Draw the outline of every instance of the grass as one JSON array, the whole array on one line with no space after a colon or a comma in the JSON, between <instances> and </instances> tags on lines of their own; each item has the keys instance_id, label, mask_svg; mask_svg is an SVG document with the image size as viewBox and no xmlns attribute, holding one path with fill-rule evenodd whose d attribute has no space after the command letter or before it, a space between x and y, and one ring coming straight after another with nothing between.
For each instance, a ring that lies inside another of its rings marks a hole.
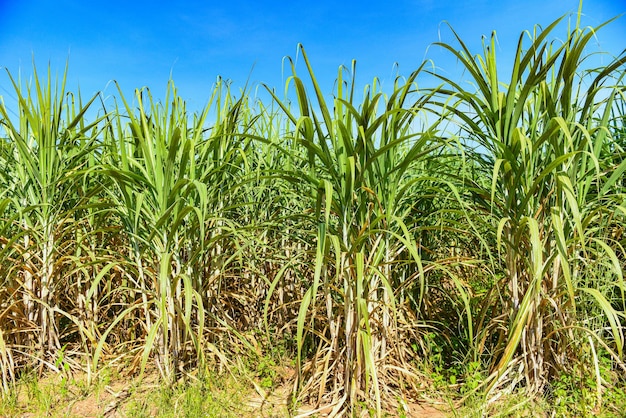
<instances>
[{"instance_id":1,"label":"grass","mask_svg":"<svg viewBox=\"0 0 626 418\"><path fill-rule=\"evenodd\" d=\"M3 401L0 412L4 416L35 416L88 417L115 416L138 417L156 416L163 417L196 417L200 416L219 417L254 416L262 409L254 404L256 394L251 386L243 385L235 377L214 375L206 379L169 386L163 386L158 383L158 375L148 375L143 381L129 380L120 375L88 385L84 375L63 380L53 376L39 380L34 376L22 379L17 385L10 398ZM275 406L275 416L286 416L286 407ZM266 411L272 411L270 404L264 406Z\"/></svg>"},{"instance_id":2,"label":"grass","mask_svg":"<svg viewBox=\"0 0 626 418\"><path fill-rule=\"evenodd\" d=\"M356 65L339 69L332 99L316 79L311 58L300 48L306 70L299 74L294 64L282 98L269 86L270 102L255 104L246 89L235 95L223 80L216 83L208 106L192 114L170 81L164 101L156 101L148 88L137 90L132 100L121 93L109 103L65 91L65 79L35 74L31 85L7 76L17 98L17 110L0 105L0 331L0 369L3 414L70 414L58 409L62 402L94 402L102 413L102 398L132 415L242 415L248 402L273 399L269 414L415 415L419 404L446 405L449 413L511 416L612 414L624 405L625 234L625 54L593 69L589 64L590 40L603 29L580 27L579 14L521 34L509 74L502 73L493 34L476 53L452 31L453 43L438 43L464 66L469 84L430 73L424 64L386 92L375 79L363 89L356 82ZM435 75L441 85L422 88L422 77ZM101 116L87 121L88 108Z\"/></svg>"},{"instance_id":3,"label":"grass","mask_svg":"<svg viewBox=\"0 0 626 418\"><path fill-rule=\"evenodd\" d=\"M273 365L273 385L264 385L267 363L231 374L208 373L203 378L164 386L156 370L146 373L142 381L127 377L115 371L106 373L97 381L88 383L86 375L77 373L66 377L51 375L39 379L34 373L23 377L0 404L0 415L8 417L28 416L81 417L119 416L134 417L206 416L211 417L277 417L294 416L289 407L293 368L287 364ZM595 389L590 382L581 381L580 377L564 376L552 384L552 392L541 397L529 398L524 390L519 390L488 403L482 394L474 394L460 404L461 396L474 388L467 382L452 384L445 376L432 372L428 375L433 382L430 391L421 397L418 403L400 404L394 409L387 406L380 416L414 416L467 417L520 417L543 416L576 417L592 416L609 417L618 416L626 405L623 383L607 387L603 392L604 406L597 407ZM304 414L315 409L312 405L298 404L294 410ZM359 404L360 411L367 414L376 414L375 409L370 409L364 404ZM252 381L264 390L264 398L260 395ZM326 416L323 412L311 416ZM269 357L264 362L273 363Z\"/></svg>"}]
</instances>

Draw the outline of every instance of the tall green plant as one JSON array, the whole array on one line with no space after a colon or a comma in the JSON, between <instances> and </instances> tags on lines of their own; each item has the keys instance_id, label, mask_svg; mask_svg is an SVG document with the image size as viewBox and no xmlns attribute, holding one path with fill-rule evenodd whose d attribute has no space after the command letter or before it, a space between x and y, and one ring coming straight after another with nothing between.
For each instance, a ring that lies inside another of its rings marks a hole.
<instances>
[{"instance_id":1,"label":"tall green plant","mask_svg":"<svg viewBox=\"0 0 626 418\"><path fill-rule=\"evenodd\" d=\"M3 194L10 202L11 210L16 216L14 231L20 238L11 240L11 245L19 254L21 262L13 272L11 279L21 298L19 311L23 316L21 326L31 330L16 339L15 343L36 350L35 357L43 364L53 365L61 345L60 317L68 313L60 309L57 286L60 279L62 257L75 239L71 229L76 220L74 214L84 203L83 199L75 193L74 186L85 174L89 155L97 146L95 137L90 136L91 130L98 122L84 124L84 115L97 96L93 97L87 104L76 107L71 95L66 95L65 88L67 68L60 82L54 81L49 68L47 78L43 83L34 69L33 84L25 87L22 82L8 75L17 97L17 117L13 119L4 104L0 105L0 123L6 132L8 143L3 144L3 176L7 181L7 189Z\"/></svg>"},{"instance_id":2,"label":"tall green plant","mask_svg":"<svg viewBox=\"0 0 626 418\"><path fill-rule=\"evenodd\" d=\"M244 152L238 131L240 102L232 102L227 89L221 83L216 86L210 103L200 114L192 115L186 111L185 104L171 83L164 104L154 101L147 88L136 92L136 110L121 95L128 124L124 125L118 115L116 128L110 135L111 158L108 173L116 182L118 188L109 190L110 196L117 201L120 216L130 243L129 257L136 270L132 288L140 293L141 303L129 306L123 315L135 315L137 310L143 311L143 319L146 332L142 350L142 370L151 352L156 352L158 369L166 380L171 381L188 363L203 365L204 351L205 311L214 311L207 303L214 300L207 281L224 258L219 242L230 228L224 216L228 194L232 192L233 173L241 168L240 157ZM217 100L217 121L206 138L204 125L214 100ZM106 332L112 332L116 320ZM217 269L218 279L223 274Z\"/></svg>"},{"instance_id":3,"label":"tall green plant","mask_svg":"<svg viewBox=\"0 0 626 418\"><path fill-rule=\"evenodd\" d=\"M303 362L305 341L316 341L319 346L309 364L299 366L299 380L303 393L316 396L318 403L330 402L335 413L352 409L361 401L371 401L379 415L385 394L394 393L392 382L412 375L404 361L405 347L398 329L398 315L393 266L409 262L417 272L412 277L424 289L423 266L412 231L420 220L409 216L406 201L416 197L404 195L417 190L413 186L422 180L412 170L439 146L436 123L420 132L414 125L430 95L420 96L415 83L420 70L415 72L404 82L398 81L389 97L378 91L376 83L366 89L362 103L356 105L354 80L345 82L340 68L332 113L317 82L305 51L300 47L310 77L315 100L310 98L302 80L294 73L289 82L295 86L299 113L293 114L286 104L275 98L292 124L294 139L301 148L302 156L308 162L304 173L285 172L286 176L309 185L318 225L314 277L300 305L297 323L298 359Z\"/></svg>"},{"instance_id":4,"label":"tall green plant","mask_svg":"<svg viewBox=\"0 0 626 418\"><path fill-rule=\"evenodd\" d=\"M498 327L498 341L493 349L491 389L508 381L513 386L522 379L530 391L538 393L555 373L570 366L578 351L577 346L586 341L577 330L591 333L606 347L611 346L617 359L622 359L623 335L619 322L619 313L607 303L606 295L598 290L598 281L623 283L622 271L616 258L615 246L603 239L606 223L621 211L610 196L619 177L606 175L612 170L623 171L623 164L608 167L604 151L613 139L608 133L607 118L613 108L616 91L604 86L614 72L622 72L626 59L623 55L597 71L585 71L585 47L601 27L584 29L577 23L562 42L551 41L550 37L563 18L530 35L531 44L525 48L526 32L520 36L509 79L503 81L497 68L495 34L485 43L482 54L474 55L454 31L459 50L447 43L436 43L457 58L471 78L476 90L467 89L448 78L438 75L449 87L439 91L446 100L442 106L452 103L455 116L469 140L478 145L474 160L490 178L491 188L477 194L491 198L477 200L473 203L491 215L490 222L506 274L488 308L498 308L505 326ZM590 298L606 320L611 337L585 326L590 311L578 307ZM590 269L586 266L604 262L609 269ZM490 333L491 326L480 331ZM597 275L606 270L606 277Z\"/></svg>"}]
</instances>

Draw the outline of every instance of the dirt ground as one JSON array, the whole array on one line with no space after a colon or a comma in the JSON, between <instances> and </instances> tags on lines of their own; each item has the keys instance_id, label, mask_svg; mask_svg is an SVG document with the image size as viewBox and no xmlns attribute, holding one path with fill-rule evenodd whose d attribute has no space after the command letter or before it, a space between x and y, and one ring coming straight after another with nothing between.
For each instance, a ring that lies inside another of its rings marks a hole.
<instances>
[{"instance_id":1,"label":"dirt ground","mask_svg":"<svg viewBox=\"0 0 626 418\"><path fill-rule=\"evenodd\" d=\"M40 379L35 383L31 382L19 389L17 398L10 407L5 405L0 408L0 417L98 417L111 418L157 416L176 416L180 413L193 417L194 411L185 411L184 406L176 412L178 407L170 408L163 414L158 399L163 388L158 385L156 376L145 376L140 385L132 379L114 378L104 384L86 385L84 376L74 376L70 381L61 379L57 376ZM266 392L257 386L257 391L250 385L232 388L209 388L207 393L202 395L227 405L223 410L213 409L203 414L210 417L264 418L297 417L322 417L339 416L333 405L322 406L302 405L295 414L290 415L287 401L290 397L292 385L285 382L262 396L258 393ZM434 402L409 403L404 410L404 416L414 418L436 418L448 416L445 405ZM385 416L392 417L403 415L398 411L386 411ZM178 398L171 401L177 404L185 396L181 394ZM132 407L141 403L141 410ZM213 389L220 393L212 393ZM366 412L363 416L369 416Z\"/></svg>"}]
</instances>

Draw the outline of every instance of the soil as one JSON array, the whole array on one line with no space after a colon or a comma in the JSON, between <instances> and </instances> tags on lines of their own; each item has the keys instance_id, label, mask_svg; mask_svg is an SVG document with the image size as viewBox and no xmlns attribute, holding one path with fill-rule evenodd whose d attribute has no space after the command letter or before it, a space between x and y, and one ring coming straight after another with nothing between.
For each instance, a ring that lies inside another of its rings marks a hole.
<instances>
[{"instance_id":1,"label":"soil","mask_svg":"<svg viewBox=\"0 0 626 418\"><path fill-rule=\"evenodd\" d=\"M17 404L12 409L0 408L0 416L21 417L99 417L110 418L139 416L135 413L128 413L129 405L134 402L156 397L156 393L159 389L156 376L145 377L140 388L133 387L132 379L125 380L121 378L110 381L105 385L95 385L95 388L87 389L84 376L73 376L70 384L61 385L59 376L39 379L36 385L21 388L18 393ZM267 394L259 387L243 395L248 400L237 405L236 410L228 409L230 413L239 418L277 418L290 416L287 401L290 397L292 386L287 381ZM424 403L407 404L406 417L419 418L438 418L447 416L444 405ZM333 406L323 406L319 407L303 405L294 417L330 417L333 412ZM141 416L158 416L157 406L147 403L150 409L142 411ZM389 417L397 416L397 411L388 411L385 415ZM229 388L223 389L228 392Z\"/></svg>"}]
</instances>

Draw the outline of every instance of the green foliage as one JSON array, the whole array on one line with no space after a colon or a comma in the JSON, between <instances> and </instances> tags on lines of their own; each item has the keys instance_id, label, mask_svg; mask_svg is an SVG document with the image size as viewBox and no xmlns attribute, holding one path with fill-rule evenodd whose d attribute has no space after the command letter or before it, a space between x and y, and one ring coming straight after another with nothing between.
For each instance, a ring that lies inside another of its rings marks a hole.
<instances>
[{"instance_id":1,"label":"green foliage","mask_svg":"<svg viewBox=\"0 0 626 418\"><path fill-rule=\"evenodd\" d=\"M558 416L588 416L592 415L596 403L595 394L596 382L592 375L575 369L572 374L563 374L551 384L551 395L554 399L554 410Z\"/></svg>"},{"instance_id":2,"label":"green foliage","mask_svg":"<svg viewBox=\"0 0 626 418\"><path fill-rule=\"evenodd\" d=\"M377 79L362 87L356 82L356 65L339 69L332 97L318 83L306 51L300 45L305 77L292 59L284 97L267 87L272 100L254 103L247 89L234 96L228 83L218 78L207 106L193 114L170 81L163 102L155 100L147 87L136 91L132 100L120 94L110 105L96 95L85 103L65 88L65 78L34 76L31 85L7 76L17 98L17 110L0 106L0 370L3 398L10 406L18 384L35 368L61 374L64 391L75 371L84 370L88 387L114 367L123 367L131 376L155 369L166 384L156 402L135 401L134 414L214 414L203 384L209 363L220 370L246 369L246 377L262 398L293 377L292 405L311 404L347 415L363 412L380 416L424 392L423 376L447 396L478 403L481 414L503 399L503 416L553 408L560 415L574 401L580 414L615 410L623 401L625 307L626 139L625 53L590 69L590 44L605 24L589 29L580 25L581 10L562 35L566 18L521 34L506 75L498 58L495 32L476 53L452 30L453 43L436 43L462 64L470 84L431 72L425 64L384 91ZM551 390L551 407L520 400L525 392L538 398ZM47 409L52 399L32 383L29 394ZM422 88L422 80L433 74L442 85ZM287 358L294 363L294 377L281 374ZM201 384L181 388L196 372ZM100 102L99 116L90 122L87 116Z\"/></svg>"},{"instance_id":3,"label":"green foliage","mask_svg":"<svg viewBox=\"0 0 626 418\"><path fill-rule=\"evenodd\" d=\"M492 255L498 254L502 260L504 276L496 285L498 295L485 301L499 323L503 318L508 324L500 329L496 344L487 348L491 355L490 389L523 378L529 391L539 392L554 373L568 367L566 360L576 356L567 349L578 345L571 327L586 326L578 321L593 311L603 315L611 330L610 344L617 357L622 357L623 333L619 328L620 315L599 290L600 283L623 283L622 268L616 254L617 247L605 241L605 234L613 228L613 214L621 211L621 202L611 199L624 190L616 185L617 176L606 177L607 170L622 169L608 163L606 150L612 139L608 123L616 101L622 100L619 86L626 57L621 55L601 69L584 69L585 47L599 28L572 27L564 43L556 44L548 38L559 25L561 18L545 28L520 36L509 79L502 79L496 61L495 33L484 43L482 53L475 56L454 32L459 49L443 43L438 44L452 53L467 70L476 89L469 90L444 76L437 76L446 84L437 92L442 98L438 104L445 110L452 108L468 141L478 144L480 151L471 154L471 161L488 180L469 178L474 193L481 197L473 202L485 215L487 233L481 233L483 240L495 240ZM606 267L589 269L585 266L604 263ZM481 329L483 339L488 338L488 326ZM588 300L590 304L582 305L580 300ZM523 368L514 373L521 361ZM523 45L528 36L531 45Z\"/></svg>"}]
</instances>

